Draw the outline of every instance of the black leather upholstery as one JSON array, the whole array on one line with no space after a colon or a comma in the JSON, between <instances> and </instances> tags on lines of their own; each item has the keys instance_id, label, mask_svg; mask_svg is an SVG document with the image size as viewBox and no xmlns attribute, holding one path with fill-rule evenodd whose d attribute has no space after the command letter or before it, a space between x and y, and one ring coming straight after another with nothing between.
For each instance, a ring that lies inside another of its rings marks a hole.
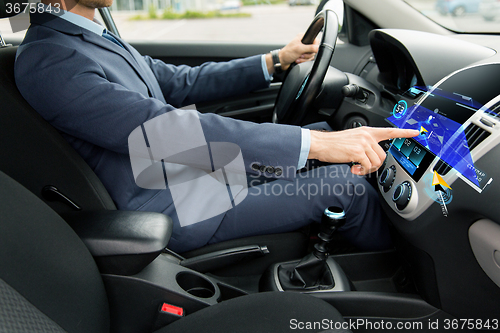
<instances>
[{"instance_id":1,"label":"black leather upholstery","mask_svg":"<svg viewBox=\"0 0 500 333\"><path fill-rule=\"evenodd\" d=\"M136 253L140 253L161 252L166 246L172 233L172 220L167 216L160 213L128 211L106 211L102 212L92 212L76 214L65 219L82 240L93 256L126 255Z\"/></svg>"},{"instance_id":2,"label":"black leather upholstery","mask_svg":"<svg viewBox=\"0 0 500 333\"><path fill-rule=\"evenodd\" d=\"M32 330L38 332L60 332L61 328L68 332L110 332L110 321L107 298L101 277L89 252L77 235L59 216L31 193L0 171L0 211L3 215L0 224L0 331L16 332ZM295 319L299 321L320 321L326 318L335 322L344 321L339 313L331 306L325 302L307 295L275 292L240 297L214 305L194 313L160 330L161 333L192 332L290 332L290 320ZM317 329L310 332L318 332L322 329Z\"/></svg>"},{"instance_id":3,"label":"black leather upholstery","mask_svg":"<svg viewBox=\"0 0 500 333\"><path fill-rule=\"evenodd\" d=\"M115 211L84 212L63 216L84 243L95 259L101 273L126 275L130 275L138 273L159 255L166 247L172 234L173 222L169 217L161 213L129 211Z\"/></svg>"},{"instance_id":4,"label":"black leather upholstery","mask_svg":"<svg viewBox=\"0 0 500 333\"><path fill-rule=\"evenodd\" d=\"M53 209L59 213L72 212L72 208L64 203L45 200L40 193L46 185L54 186L85 210L111 210L116 208L107 191L95 174L86 163L56 130L41 117L23 98L17 89L14 77L14 66L16 47L7 47L0 50L0 170L4 172L41 198Z\"/></svg>"}]
</instances>

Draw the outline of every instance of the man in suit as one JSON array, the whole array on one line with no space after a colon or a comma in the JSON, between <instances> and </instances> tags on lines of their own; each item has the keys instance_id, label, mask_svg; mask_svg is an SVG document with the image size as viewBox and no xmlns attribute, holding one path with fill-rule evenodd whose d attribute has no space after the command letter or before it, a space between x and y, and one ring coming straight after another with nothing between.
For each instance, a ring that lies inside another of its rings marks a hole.
<instances>
[{"instance_id":1,"label":"man in suit","mask_svg":"<svg viewBox=\"0 0 500 333\"><path fill-rule=\"evenodd\" d=\"M58 14L47 12L31 14L31 25L17 53L15 71L17 85L26 100L69 141L99 176L119 209L163 212L174 219L174 231L168 248L181 253L207 244L245 236L290 231L319 220L324 209L331 205L341 206L346 211L347 221L341 232L356 245L368 249L381 249L391 245L388 230L384 223L376 192L361 175L375 171L383 162L385 154L377 142L390 138L415 136L419 132L408 130L365 128L331 133L312 131L295 126L250 123L176 108L204 101L232 96L267 87L275 68L271 54L262 55L220 63L208 63L194 68L170 65L139 54L134 48L93 21L96 8L110 6L112 0L46 0L45 5L59 6L67 11ZM280 178L272 184L287 189L292 195L266 195L264 185L250 187L247 197L238 205L226 212L199 222L181 226L170 190L153 190L137 186L132 172L127 140L132 131L154 118L167 114L172 118L165 128L155 128L158 135L172 127L190 134L192 119L199 121L206 142L228 142L236 144L241 150L246 171L254 174L263 171L267 176ZM317 45L303 45L298 37L277 53L284 70L292 63L310 60L317 50ZM329 167L322 178L307 174L296 177L295 170L304 166L308 158L333 163L359 162L351 167L335 165ZM318 189L326 184L331 189L342 189L342 193L330 191L313 195L303 189L315 185Z\"/></svg>"}]
</instances>

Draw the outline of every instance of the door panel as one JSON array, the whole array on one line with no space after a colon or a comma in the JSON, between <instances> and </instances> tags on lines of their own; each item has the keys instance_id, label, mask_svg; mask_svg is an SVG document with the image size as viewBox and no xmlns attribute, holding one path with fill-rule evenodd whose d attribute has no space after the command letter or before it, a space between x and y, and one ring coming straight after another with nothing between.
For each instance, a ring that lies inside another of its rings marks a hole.
<instances>
[{"instance_id":1,"label":"door panel","mask_svg":"<svg viewBox=\"0 0 500 333\"><path fill-rule=\"evenodd\" d=\"M198 111L205 113L209 112L219 114L219 115L233 118L261 123L264 122L271 122L272 113L277 95L282 83L272 83L269 88L255 91L245 95L218 101L202 103L197 104Z\"/></svg>"},{"instance_id":2,"label":"door panel","mask_svg":"<svg viewBox=\"0 0 500 333\"><path fill-rule=\"evenodd\" d=\"M236 58L240 58L265 53L284 46L281 44L221 43L213 42L159 42L130 42L140 53L176 65L185 64L191 66L195 66L208 61L227 61ZM369 46L360 47L346 43L338 43L336 47L332 65L333 66L343 71L353 73L360 62L370 50Z\"/></svg>"},{"instance_id":3,"label":"door panel","mask_svg":"<svg viewBox=\"0 0 500 333\"><path fill-rule=\"evenodd\" d=\"M202 42L173 42L155 43L142 41L130 43L142 54L147 54L154 58L176 65L184 64L194 66L210 61L228 61L232 59L266 53L274 49L282 47L282 45L274 44L228 43ZM198 111L205 113L209 112L238 119L259 122L270 122L275 100L281 86L281 82L275 82L267 89L259 90L243 96L239 96L222 100L200 103L196 105ZM345 43L338 43L332 63L333 66L346 72L357 73L370 56L370 47L360 47Z\"/></svg>"}]
</instances>

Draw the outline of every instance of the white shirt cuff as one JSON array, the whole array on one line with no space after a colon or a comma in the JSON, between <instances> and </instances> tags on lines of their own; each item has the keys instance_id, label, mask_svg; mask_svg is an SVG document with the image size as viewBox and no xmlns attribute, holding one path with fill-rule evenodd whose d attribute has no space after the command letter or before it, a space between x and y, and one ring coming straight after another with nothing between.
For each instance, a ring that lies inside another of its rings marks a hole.
<instances>
[{"instance_id":1,"label":"white shirt cuff","mask_svg":"<svg viewBox=\"0 0 500 333\"><path fill-rule=\"evenodd\" d=\"M265 80L269 82L272 80L272 76L269 73L268 68L267 70L266 56L264 53L261 58L261 60L262 68Z\"/></svg>"},{"instance_id":2,"label":"white shirt cuff","mask_svg":"<svg viewBox=\"0 0 500 333\"><path fill-rule=\"evenodd\" d=\"M298 169L299 169L303 168L306 164L310 150L311 138L310 130L308 129L301 128L301 147L298 164Z\"/></svg>"}]
</instances>

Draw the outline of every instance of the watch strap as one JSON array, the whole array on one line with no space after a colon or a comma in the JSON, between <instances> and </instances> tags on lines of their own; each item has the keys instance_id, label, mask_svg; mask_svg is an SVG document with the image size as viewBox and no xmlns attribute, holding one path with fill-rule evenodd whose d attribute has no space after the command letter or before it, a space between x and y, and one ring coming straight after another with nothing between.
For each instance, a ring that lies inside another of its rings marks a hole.
<instances>
[{"instance_id":1,"label":"watch strap","mask_svg":"<svg viewBox=\"0 0 500 333\"><path fill-rule=\"evenodd\" d=\"M282 72L282 69L279 57L279 53L280 49L277 49L270 52L272 57L273 65L276 73L278 73L278 74Z\"/></svg>"}]
</instances>

